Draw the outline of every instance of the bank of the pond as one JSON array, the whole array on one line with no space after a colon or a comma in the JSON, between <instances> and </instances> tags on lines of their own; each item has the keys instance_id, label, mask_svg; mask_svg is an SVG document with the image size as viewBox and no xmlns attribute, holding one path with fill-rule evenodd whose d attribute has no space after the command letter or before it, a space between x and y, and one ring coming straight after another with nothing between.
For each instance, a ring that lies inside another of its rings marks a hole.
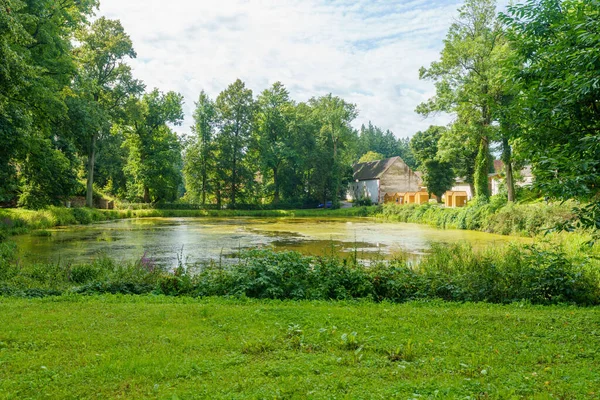
<instances>
[{"instance_id":1,"label":"bank of the pond","mask_svg":"<svg viewBox=\"0 0 600 400\"><path fill-rule=\"evenodd\" d=\"M413 302L402 304L362 302L311 302L234 299L195 299L184 297L103 295L90 297L74 296L40 299L0 299L0 310L3 320L0 332L0 397L5 398L93 398L266 398L275 399L308 398L320 399L343 398L488 398L492 399L525 398L598 399L600 385L598 339L600 328L600 309L558 306L504 305L434 302Z\"/></svg>"},{"instance_id":2,"label":"bank of the pond","mask_svg":"<svg viewBox=\"0 0 600 400\"><path fill-rule=\"evenodd\" d=\"M357 207L333 210L329 209L285 210L176 210L154 209L122 210L105 210L82 208L72 208L50 207L44 210L0 209L0 238L9 234L22 233L37 229L46 229L58 226L85 224L103 221L130 218L173 217L349 217L375 217L388 221L407 222L425 224L442 229L459 229L474 230L505 235L534 236L544 232L559 224L573 219L573 202L547 204L543 202L520 204L507 203L498 198L494 198L488 203L473 202L464 208L446 208L439 204L411 205L400 205L390 204L383 206Z\"/></svg>"},{"instance_id":3,"label":"bank of the pond","mask_svg":"<svg viewBox=\"0 0 600 400\"><path fill-rule=\"evenodd\" d=\"M0 209L0 235L19 234L38 229L47 229L59 226L75 225L129 218L210 217L334 217L365 217L377 215L382 208L373 206L371 207L359 207L339 209L273 210L174 210L152 209L124 210L107 210L84 208L49 207L42 210L12 209Z\"/></svg>"},{"instance_id":4,"label":"bank of the pond","mask_svg":"<svg viewBox=\"0 0 600 400\"><path fill-rule=\"evenodd\" d=\"M506 235L534 236L552 229L559 224L564 223L573 219L574 202L558 203L549 203L541 202L520 204L516 203L507 203L501 199L494 198L489 202L471 202L468 206L461 208L447 208L437 204L413 205L404 205L386 204L378 214L379 217L389 221L407 222L427 224L442 229L458 229L475 230Z\"/></svg>"},{"instance_id":5,"label":"bank of the pond","mask_svg":"<svg viewBox=\"0 0 600 400\"><path fill-rule=\"evenodd\" d=\"M256 250L242 253L238 261L227 266L216 262L193 265L182 264L174 270L166 270L144 256L136 262L124 263L105 257L86 264L74 264L68 261L52 263L26 263L18 257L14 243L0 243L0 295L19 297L42 297L69 294L100 294L104 293L145 294L151 293L168 295L197 297L214 296L306 300L371 299L377 301L402 302L417 299L442 299L452 301L481 301L495 303L507 303L524 300L539 304L572 303L582 305L600 304L600 267L598 246L585 249L574 247L572 240L564 245L553 242L531 245L515 244L475 251L466 243L450 245L432 245L431 251L416 264L402 258L386 261L375 261L365 264L351 256L344 258L337 256L313 257L294 252L277 252L270 250Z\"/></svg>"}]
</instances>

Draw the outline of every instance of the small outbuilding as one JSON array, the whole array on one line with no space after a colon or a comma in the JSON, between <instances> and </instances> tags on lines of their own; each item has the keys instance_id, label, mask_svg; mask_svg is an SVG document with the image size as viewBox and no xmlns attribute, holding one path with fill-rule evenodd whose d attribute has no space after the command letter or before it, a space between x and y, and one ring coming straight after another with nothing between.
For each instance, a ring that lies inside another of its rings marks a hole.
<instances>
[{"instance_id":1,"label":"small outbuilding","mask_svg":"<svg viewBox=\"0 0 600 400\"><path fill-rule=\"evenodd\" d=\"M428 192L421 190L415 194L415 203L418 204L424 204L429 202L430 197Z\"/></svg>"},{"instance_id":2,"label":"small outbuilding","mask_svg":"<svg viewBox=\"0 0 600 400\"><path fill-rule=\"evenodd\" d=\"M467 204L468 198L468 193L465 191L449 191L445 193L445 206L450 208L463 207Z\"/></svg>"}]
</instances>

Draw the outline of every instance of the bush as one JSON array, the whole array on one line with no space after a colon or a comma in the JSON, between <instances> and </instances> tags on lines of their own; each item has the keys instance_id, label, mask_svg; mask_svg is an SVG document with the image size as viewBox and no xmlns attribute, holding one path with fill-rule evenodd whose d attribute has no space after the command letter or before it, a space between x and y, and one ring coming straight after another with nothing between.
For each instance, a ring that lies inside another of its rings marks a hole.
<instances>
[{"instance_id":1,"label":"bush","mask_svg":"<svg viewBox=\"0 0 600 400\"><path fill-rule=\"evenodd\" d=\"M90 294L105 293L141 294L152 292L172 296L233 296L266 299L288 299L337 300L366 298L381 301L401 302L414 299L443 299L449 301L464 301L506 303L525 300L535 304L570 303L584 305L600 304L600 274L595 249L570 255L562 246L551 243L531 245L516 244L476 252L466 243L448 245L434 244L429 252L413 266L403 259L375 262L365 265L352 258L344 259L336 256L320 257L305 256L295 252L276 252L268 250L254 250L243 254L238 262L223 267L214 263L204 266L195 272L182 266L171 272L158 268L151 259L143 257L136 263L120 265L107 258L101 258L90 264L77 265L45 264L22 264L16 259L14 245L2 242L0 249L0 295L32 297L54 295L70 292Z\"/></svg>"},{"instance_id":2,"label":"bush","mask_svg":"<svg viewBox=\"0 0 600 400\"><path fill-rule=\"evenodd\" d=\"M407 205L385 204L381 214L383 218L393 221L418 223L422 223L434 226L438 228L447 228L476 230L507 235L511 234L533 236L544 232L562 222L568 221L573 218L573 203L558 203L546 204L542 203L524 204L507 203L502 196L492 196L489 202L480 201L476 199L472 200L465 208L446 208L439 204Z\"/></svg>"}]
</instances>

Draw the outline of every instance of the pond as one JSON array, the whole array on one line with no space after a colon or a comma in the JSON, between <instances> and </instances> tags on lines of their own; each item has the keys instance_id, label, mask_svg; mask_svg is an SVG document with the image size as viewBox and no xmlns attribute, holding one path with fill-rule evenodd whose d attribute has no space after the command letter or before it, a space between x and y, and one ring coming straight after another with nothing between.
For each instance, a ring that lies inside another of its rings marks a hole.
<instances>
[{"instance_id":1,"label":"pond","mask_svg":"<svg viewBox=\"0 0 600 400\"><path fill-rule=\"evenodd\" d=\"M139 260L143 255L166 267L176 266L179 260L189 263L207 262L211 260L227 262L238 255L243 249L272 248L276 250L294 250L309 255L325 255L334 252L348 255L355 252L360 259L389 258L399 253L407 253L416 257L425 253L433 242L446 242L468 241L476 248L505 243L516 239L512 237L462 230L440 230L425 225L401 223L388 223L368 218L210 218L152 218L120 220L83 226L69 226L15 237L21 258L31 261L53 262L64 261L75 263L86 262L103 255L122 261Z\"/></svg>"}]
</instances>

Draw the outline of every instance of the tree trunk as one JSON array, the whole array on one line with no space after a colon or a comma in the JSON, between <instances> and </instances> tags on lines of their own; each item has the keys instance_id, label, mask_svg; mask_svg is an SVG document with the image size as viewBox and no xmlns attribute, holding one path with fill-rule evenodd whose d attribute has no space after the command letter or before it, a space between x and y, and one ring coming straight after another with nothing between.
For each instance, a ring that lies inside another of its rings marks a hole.
<instances>
[{"instance_id":1,"label":"tree trunk","mask_svg":"<svg viewBox=\"0 0 600 400\"><path fill-rule=\"evenodd\" d=\"M503 151L502 156L502 160L505 166L506 183L507 187L508 195L508 202L515 202L515 191L513 174L512 161L512 153L510 145L507 137L503 137L502 140Z\"/></svg>"},{"instance_id":2,"label":"tree trunk","mask_svg":"<svg viewBox=\"0 0 600 400\"><path fill-rule=\"evenodd\" d=\"M278 169L277 167L273 167L274 187L274 194L273 203L277 204L278 202L279 204L279 186Z\"/></svg>"},{"instance_id":3,"label":"tree trunk","mask_svg":"<svg viewBox=\"0 0 600 400\"><path fill-rule=\"evenodd\" d=\"M487 136L483 136L481 139L475 163L475 172L474 176L475 196L485 199L489 198L488 176L489 166L489 140Z\"/></svg>"},{"instance_id":4,"label":"tree trunk","mask_svg":"<svg viewBox=\"0 0 600 400\"><path fill-rule=\"evenodd\" d=\"M204 206L206 201L206 184L207 180L206 165L206 157L203 157L202 168L202 186L201 201L201 205Z\"/></svg>"},{"instance_id":5,"label":"tree trunk","mask_svg":"<svg viewBox=\"0 0 600 400\"><path fill-rule=\"evenodd\" d=\"M234 156L232 166L232 178L230 196L231 205L235 210L236 202L236 183L237 173L236 168L237 158L238 157Z\"/></svg>"},{"instance_id":6,"label":"tree trunk","mask_svg":"<svg viewBox=\"0 0 600 400\"><path fill-rule=\"evenodd\" d=\"M220 181L217 181L215 191L216 200L217 204L217 209L219 209L220 210L222 206L221 189Z\"/></svg>"},{"instance_id":7,"label":"tree trunk","mask_svg":"<svg viewBox=\"0 0 600 400\"><path fill-rule=\"evenodd\" d=\"M150 196L149 189L145 184L144 186L144 198L143 196L144 203L150 203Z\"/></svg>"},{"instance_id":8,"label":"tree trunk","mask_svg":"<svg viewBox=\"0 0 600 400\"><path fill-rule=\"evenodd\" d=\"M333 208L338 208L339 206L338 194L339 190L339 171L337 159L337 140L333 140L333 169L332 173L333 181L332 207Z\"/></svg>"},{"instance_id":9,"label":"tree trunk","mask_svg":"<svg viewBox=\"0 0 600 400\"><path fill-rule=\"evenodd\" d=\"M87 165L88 171L87 184L86 195L86 203L87 207L93 208L93 192L94 172L96 149L97 133L92 134L92 141L90 150L88 156L88 167Z\"/></svg>"}]
</instances>

